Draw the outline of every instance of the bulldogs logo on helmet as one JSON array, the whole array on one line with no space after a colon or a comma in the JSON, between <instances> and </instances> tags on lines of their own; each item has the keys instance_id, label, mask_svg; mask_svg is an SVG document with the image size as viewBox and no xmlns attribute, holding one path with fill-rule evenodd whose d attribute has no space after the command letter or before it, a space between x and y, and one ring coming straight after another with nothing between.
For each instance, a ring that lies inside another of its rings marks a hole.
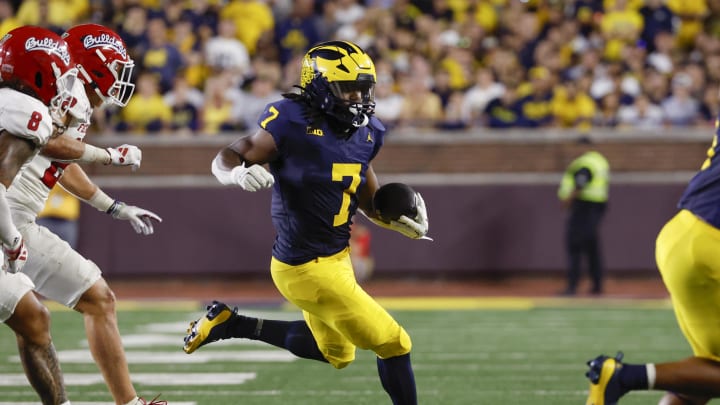
<instances>
[{"instance_id":1,"label":"bulldogs logo on helmet","mask_svg":"<svg viewBox=\"0 0 720 405\"><path fill-rule=\"evenodd\" d=\"M106 27L96 24L82 24L73 27L63 34L63 37L68 44L70 52L80 72L81 77L98 95L106 105L126 106L133 93L135 86L132 82L132 74L134 66L134 62L128 55L125 44L118 34Z\"/></svg>"},{"instance_id":2,"label":"bulldogs logo on helmet","mask_svg":"<svg viewBox=\"0 0 720 405\"><path fill-rule=\"evenodd\" d=\"M78 70L72 67L72 59L65 41L58 35L44 28L32 26L23 26L10 31L0 42L0 79L5 82L15 83L26 90L48 106L51 115L56 125L64 127L65 115L69 110L72 115L81 114L75 106L82 105L90 105L85 94L79 95L75 90L79 83L77 79ZM82 120L88 117L75 117Z\"/></svg>"},{"instance_id":3,"label":"bulldogs logo on helmet","mask_svg":"<svg viewBox=\"0 0 720 405\"><path fill-rule=\"evenodd\" d=\"M375 109L374 92L374 87L376 80L376 73L374 65L369 55L357 45L347 41L329 41L317 45L310 49L303 58L300 85L303 90L311 95L319 108L343 122L351 124L355 128L366 126ZM349 100L344 98L346 93L360 92L360 100Z\"/></svg>"}]
</instances>

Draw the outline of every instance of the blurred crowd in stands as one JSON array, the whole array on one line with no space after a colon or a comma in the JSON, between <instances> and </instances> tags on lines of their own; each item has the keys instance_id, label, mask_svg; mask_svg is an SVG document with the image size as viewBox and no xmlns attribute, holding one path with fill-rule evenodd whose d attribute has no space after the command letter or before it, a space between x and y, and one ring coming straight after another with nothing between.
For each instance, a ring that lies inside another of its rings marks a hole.
<instances>
[{"instance_id":1,"label":"blurred crowd in stands","mask_svg":"<svg viewBox=\"0 0 720 405\"><path fill-rule=\"evenodd\" d=\"M358 43L373 56L377 67L376 114L390 127L439 128L448 130L555 127L586 131L592 128L638 128L651 131L666 127L712 126L718 113L720 77L720 0L249 0L0 0L0 35L24 23L43 26L60 33L77 22L94 22L114 28L125 40L134 59L136 92L128 106L120 111L96 112L95 125L103 133L212 135L226 131L254 130L261 109L299 82L300 58L312 44L329 39L345 39Z\"/></svg>"}]
</instances>

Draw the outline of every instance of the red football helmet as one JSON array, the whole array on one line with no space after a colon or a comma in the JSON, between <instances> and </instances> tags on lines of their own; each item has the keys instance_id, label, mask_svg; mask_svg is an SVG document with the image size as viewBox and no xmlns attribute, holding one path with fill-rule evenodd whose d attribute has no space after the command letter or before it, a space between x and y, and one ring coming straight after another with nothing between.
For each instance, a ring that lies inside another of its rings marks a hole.
<instances>
[{"instance_id":1,"label":"red football helmet","mask_svg":"<svg viewBox=\"0 0 720 405\"><path fill-rule=\"evenodd\" d=\"M63 34L63 38L67 43L71 54L79 70L81 76L96 92L105 104L114 104L122 107L126 105L134 91L134 85L131 81L134 62L129 56L124 42L119 35L109 28L96 24L81 24L71 28Z\"/></svg>"},{"instance_id":2,"label":"red football helmet","mask_svg":"<svg viewBox=\"0 0 720 405\"><path fill-rule=\"evenodd\" d=\"M14 82L35 95L39 99L48 106L52 117L56 124L63 126L65 114L88 98L83 95L82 99L76 99L73 95L73 89L78 84L77 77L78 71L73 67L73 62L66 43L60 36L44 28L33 26L23 26L10 31L0 41L0 79L4 82Z\"/></svg>"}]
</instances>

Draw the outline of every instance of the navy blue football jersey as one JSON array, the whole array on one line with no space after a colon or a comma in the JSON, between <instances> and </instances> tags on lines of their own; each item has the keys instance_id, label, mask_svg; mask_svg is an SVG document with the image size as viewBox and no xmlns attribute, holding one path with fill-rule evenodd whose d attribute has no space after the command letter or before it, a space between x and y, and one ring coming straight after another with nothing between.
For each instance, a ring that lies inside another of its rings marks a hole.
<instances>
[{"instance_id":1,"label":"navy blue football jersey","mask_svg":"<svg viewBox=\"0 0 720 405\"><path fill-rule=\"evenodd\" d=\"M687 209L708 223L720 229L720 157L716 156L720 153L720 145L718 145L718 125L716 121L716 133L713 139L711 147L707 150L707 158L701 167L700 171L692 178L684 192L679 202L678 207L682 209Z\"/></svg>"},{"instance_id":2,"label":"navy blue football jersey","mask_svg":"<svg viewBox=\"0 0 720 405\"><path fill-rule=\"evenodd\" d=\"M301 264L319 257L335 254L348 246L351 221L358 207L358 192L366 183L366 173L369 163L377 154L383 143L385 128L378 119L372 117L368 125L359 129L347 139L337 136L326 123L311 125L298 102L284 99L268 104L258 120L258 124L273 136L278 152L277 159L269 164L275 179L272 194L271 215L277 234L273 249L273 256L282 262L293 265Z\"/></svg>"}]
</instances>

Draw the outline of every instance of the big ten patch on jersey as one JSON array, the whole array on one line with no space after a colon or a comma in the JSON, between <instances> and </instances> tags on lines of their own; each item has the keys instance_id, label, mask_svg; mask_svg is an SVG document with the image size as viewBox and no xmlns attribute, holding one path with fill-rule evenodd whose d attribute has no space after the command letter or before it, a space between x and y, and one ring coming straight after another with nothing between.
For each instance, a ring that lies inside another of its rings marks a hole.
<instances>
[{"instance_id":1,"label":"big ten patch on jersey","mask_svg":"<svg viewBox=\"0 0 720 405\"><path fill-rule=\"evenodd\" d=\"M48 108L39 100L15 90L3 87L0 91L0 110L2 113L0 116L0 128L15 136L31 140L35 144L39 146L45 145L52 135L53 131L52 120Z\"/></svg>"}]
</instances>

